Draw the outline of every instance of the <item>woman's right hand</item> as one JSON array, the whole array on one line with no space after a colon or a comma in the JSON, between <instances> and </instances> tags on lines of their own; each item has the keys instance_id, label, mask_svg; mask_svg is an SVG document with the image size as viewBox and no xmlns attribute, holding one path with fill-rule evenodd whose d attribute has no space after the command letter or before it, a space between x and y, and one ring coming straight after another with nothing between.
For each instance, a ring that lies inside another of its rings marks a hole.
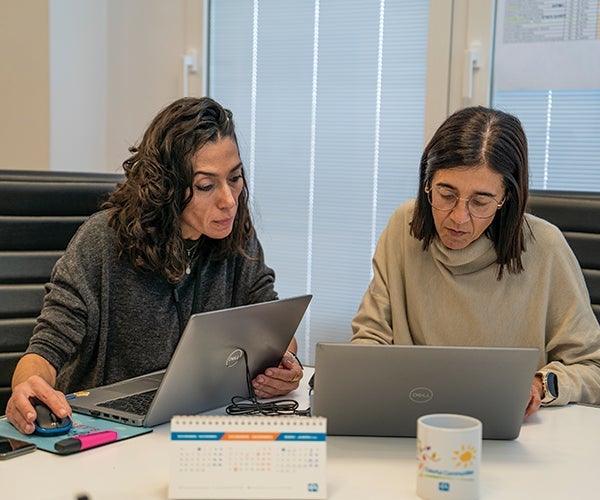
<instances>
[{"instance_id":1,"label":"woman's right hand","mask_svg":"<svg viewBox=\"0 0 600 500\"><path fill-rule=\"evenodd\" d=\"M22 382L14 386L11 397L7 404L6 411L6 415L9 421L14 425L16 429L25 434L29 434L33 433L35 429L34 422L37 417L32 401L35 398L47 405L54 414L61 418L71 415L72 411L63 393L54 389L40 376L36 375L32 375Z\"/></svg>"}]
</instances>

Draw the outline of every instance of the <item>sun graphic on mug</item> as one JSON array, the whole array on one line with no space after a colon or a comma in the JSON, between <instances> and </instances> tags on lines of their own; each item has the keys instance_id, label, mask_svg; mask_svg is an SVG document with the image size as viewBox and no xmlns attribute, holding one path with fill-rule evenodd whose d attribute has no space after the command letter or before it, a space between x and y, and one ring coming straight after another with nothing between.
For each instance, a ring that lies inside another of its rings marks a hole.
<instances>
[{"instance_id":1,"label":"sun graphic on mug","mask_svg":"<svg viewBox=\"0 0 600 500\"><path fill-rule=\"evenodd\" d=\"M460 450L454 450L452 459L456 462L456 467L461 467L466 468L473 465L476 455L476 450L473 446L469 445L461 445Z\"/></svg>"}]
</instances>

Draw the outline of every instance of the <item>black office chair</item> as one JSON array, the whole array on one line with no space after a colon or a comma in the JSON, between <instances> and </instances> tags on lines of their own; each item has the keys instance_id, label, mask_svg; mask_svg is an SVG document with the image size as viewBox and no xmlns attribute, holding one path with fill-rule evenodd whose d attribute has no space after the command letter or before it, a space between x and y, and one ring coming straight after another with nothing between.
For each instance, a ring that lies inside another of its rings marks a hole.
<instances>
[{"instance_id":1,"label":"black office chair","mask_svg":"<svg viewBox=\"0 0 600 500\"><path fill-rule=\"evenodd\" d=\"M4 413L6 404L11 394L11 380L16 364L26 348L36 319L41 309L45 292L44 286L49 280L52 268L61 255L77 229L101 204L123 179L121 174L49 172L45 171L0 171L0 414Z\"/></svg>"},{"instance_id":2,"label":"black office chair","mask_svg":"<svg viewBox=\"0 0 600 500\"><path fill-rule=\"evenodd\" d=\"M531 213L551 222L560 228L580 263L589 292L593 309L600 323L600 193L591 193L532 190L530 194L529 207Z\"/></svg>"}]
</instances>

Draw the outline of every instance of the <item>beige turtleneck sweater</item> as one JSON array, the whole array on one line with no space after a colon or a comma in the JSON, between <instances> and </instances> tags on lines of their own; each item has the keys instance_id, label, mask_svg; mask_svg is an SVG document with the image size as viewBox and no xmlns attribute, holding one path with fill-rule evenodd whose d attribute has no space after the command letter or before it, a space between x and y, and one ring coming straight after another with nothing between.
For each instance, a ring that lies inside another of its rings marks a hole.
<instances>
[{"instance_id":1,"label":"beige turtleneck sweater","mask_svg":"<svg viewBox=\"0 0 600 500\"><path fill-rule=\"evenodd\" d=\"M546 221L530 215L526 216L532 233L526 229L526 251L522 254L524 271L518 274L505 272L501 280L497 280L496 254L491 241L484 235L462 250L447 249L437 237L427 251L423 251L421 242L410 235L409 228L414 202L409 200L395 211L380 238L373 260L374 276L352 321L353 335L352 342L365 343L465 346L534 347L540 349L539 368L552 371L558 375L559 396L553 404L580 402L600 404L600 327L592 310L588 293L579 264L559 229Z\"/></svg>"}]
</instances>

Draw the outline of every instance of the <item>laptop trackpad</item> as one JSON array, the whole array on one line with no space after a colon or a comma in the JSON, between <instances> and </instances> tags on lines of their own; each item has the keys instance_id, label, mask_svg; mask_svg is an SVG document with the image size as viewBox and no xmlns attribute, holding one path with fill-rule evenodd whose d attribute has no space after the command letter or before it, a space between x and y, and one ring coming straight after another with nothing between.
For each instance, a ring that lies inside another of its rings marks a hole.
<instances>
[{"instance_id":1,"label":"laptop trackpad","mask_svg":"<svg viewBox=\"0 0 600 500\"><path fill-rule=\"evenodd\" d=\"M127 395L141 392L145 392L150 390L157 389L161 381L154 379L139 379L125 382L121 384L117 384L110 388L112 393L113 392L123 395Z\"/></svg>"}]
</instances>

